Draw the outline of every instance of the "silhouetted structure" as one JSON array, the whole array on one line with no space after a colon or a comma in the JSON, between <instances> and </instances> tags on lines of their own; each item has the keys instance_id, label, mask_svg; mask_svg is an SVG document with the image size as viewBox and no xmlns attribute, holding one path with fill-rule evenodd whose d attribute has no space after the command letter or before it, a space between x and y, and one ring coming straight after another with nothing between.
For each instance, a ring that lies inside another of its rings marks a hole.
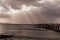
<instances>
[{"instance_id":1,"label":"silhouetted structure","mask_svg":"<svg viewBox=\"0 0 60 40\"><path fill-rule=\"evenodd\" d=\"M35 28L44 28L52 30L59 32L60 32L60 24L39 24L35 25Z\"/></svg>"}]
</instances>

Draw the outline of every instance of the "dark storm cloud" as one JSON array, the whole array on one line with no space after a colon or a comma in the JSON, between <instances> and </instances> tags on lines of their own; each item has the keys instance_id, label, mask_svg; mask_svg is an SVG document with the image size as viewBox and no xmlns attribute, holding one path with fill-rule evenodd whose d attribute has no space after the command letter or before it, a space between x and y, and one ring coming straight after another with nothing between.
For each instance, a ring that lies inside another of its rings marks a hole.
<instances>
[{"instance_id":1,"label":"dark storm cloud","mask_svg":"<svg viewBox=\"0 0 60 40\"><path fill-rule=\"evenodd\" d=\"M43 5L42 6L44 11L42 11L43 16L47 17L51 17L52 18L53 17L55 18L58 17L56 18L60 17L60 10L59 12L60 8L60 6L59 8L56 2L56 4L46 3Z\"/></svg>"}]
</instances>

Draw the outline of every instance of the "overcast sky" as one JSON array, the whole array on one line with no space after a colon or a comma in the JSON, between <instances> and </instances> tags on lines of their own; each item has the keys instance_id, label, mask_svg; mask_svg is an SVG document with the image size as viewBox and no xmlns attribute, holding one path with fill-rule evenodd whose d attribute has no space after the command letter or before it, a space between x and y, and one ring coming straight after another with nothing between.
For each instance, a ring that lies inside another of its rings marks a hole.
<instances>
[{"instance_id":1,"label":"overcast sky","mask_svg":"<svg viewBox=\"0 0 60 40\"><path fill-rule=\"evenodd\" d=\"M4 23L8 23L19 24L34 24L47 23L60 23L60 1L58 0L0 0L0 22Z\"/></svg>"}]
</instances>

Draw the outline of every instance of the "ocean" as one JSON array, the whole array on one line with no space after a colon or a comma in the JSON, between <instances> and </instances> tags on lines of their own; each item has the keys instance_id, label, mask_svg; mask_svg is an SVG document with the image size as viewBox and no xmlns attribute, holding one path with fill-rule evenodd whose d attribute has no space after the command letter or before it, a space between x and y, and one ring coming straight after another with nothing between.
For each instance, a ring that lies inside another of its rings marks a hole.
<instances>
[{"instance_id":1,"label":"ocean","mask_svg":"<svg viewBox=\"0 0 60 40\"><path fill-rule=\"evenodd\" d=\"M36 24L0 24L0 35L11 35L15 37L13 37L4 39L0 39L1 40L60 40L60 32L58 32L51 30L43 28L35 28Z\"/></svg>"}]
</instances>

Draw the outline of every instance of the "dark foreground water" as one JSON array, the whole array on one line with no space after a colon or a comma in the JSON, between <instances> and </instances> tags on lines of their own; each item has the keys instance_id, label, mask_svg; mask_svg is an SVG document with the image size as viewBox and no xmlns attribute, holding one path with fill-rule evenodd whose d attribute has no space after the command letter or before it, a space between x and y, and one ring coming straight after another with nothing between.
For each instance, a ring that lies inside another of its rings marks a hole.
<instances>
[{"instance_id":1,"label":"dark foreground water","mask_svg":"<svg viewBox=\"0 0 60 40\"><path fill-rule=\"evenodd\" d=\"M0 24L0 34L2 34L13 35L15 37L4 39L0 39L1 40L60 40L60 32L56 32L52 30L41 28L35 28L36 25L27 25L29 24L25 25L23 24L17 25L19 24L15 25L17 24L6 24L8 25L4 24Z\"/></svg>"}]
</instances>

